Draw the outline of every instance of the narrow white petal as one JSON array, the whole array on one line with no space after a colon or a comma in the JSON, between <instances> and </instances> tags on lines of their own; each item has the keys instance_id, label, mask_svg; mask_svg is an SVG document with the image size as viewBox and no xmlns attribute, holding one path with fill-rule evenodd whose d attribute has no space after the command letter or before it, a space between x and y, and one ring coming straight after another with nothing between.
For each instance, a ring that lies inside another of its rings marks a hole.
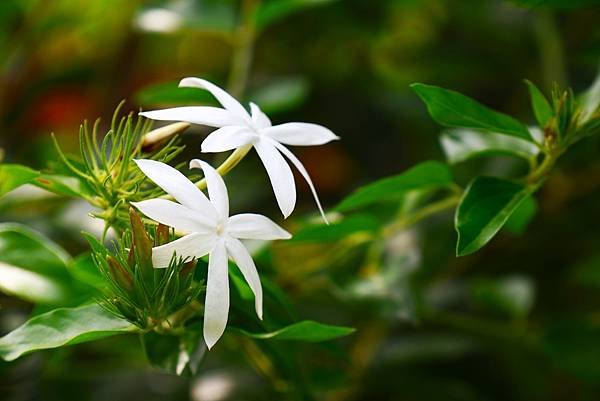
<instances>
[{"instance_id":1,"label":"narrow white petal","mask_svg":"<svg viewBox=\"0 0 600 401\"><path fill-rule=\"evenodd\" d=\"M226 243L227 251L240 270L244 278L250 287L255 297L255 309L258 316L262 321L263 315L263 297L260 279L255 265L252 258L247 250L241 242L234 238L227 238Z\"/></svg>"},{"instance_id":2,"label":"narrow white petal","mask_svg":"<svg viewBox=\"0 0 600 401\"><path fill-rule=\"evenodd\" d=\"M214 168L204 161L197 159L193 159L190 163L190 168L200 168L203 170L211 203L217 211L221 219L227 219L229 215L229 202L227 189L223 180L219 173Z\"/></svg>"},{"instance_id":3,"label":"narrow white petal","mask_svg":"<svg viewBox=\"0 0 600 401\"><path fill-rule=\"evenodd\" d=\"M321 145L340 138L331 131L321 125L306 123L293 122L278 125L262 129L260 133L278 142L288 145L298 145L302 146L313 145Z\"/></svg>"},{"instance_id":4,"label":"narrow white petal","mask_svg":"<svg viewBox=\"0 0 600 401\"><path fill-rule=\"evenodd\" d=\"M214 245L216 236L196 233L193 233L166 244L153 248L152 254L153 264L155 268L167 268L175 252L177 257L185 259L192 258L196 259L204 256L210 252Z\"/></svg>"},{"instance_id":5,"label":"narrow white petal","mask_svg":"<svg viewBox=\"0 0 600 401\"><path fill-rule=\"evenodd\" d=\"M293 174L289 166L283 157L271 142L260 140L255 143L254 146L269 176L279 207L283 214L285 219L293 212L296 201L296 189Z\"/></svg>"},{"instance_id":6,"label":"narrow white petal","mask_svg":"<svg viewBox=\"0 0 600 401\"><path fill-rule=\"evenodd\" d=\"M152 160L143 159L139 160L134 160L138 166L146 176L166 192L175 198L181 204L191 209L210 217L216 222L216 211L205 195L186 177L180 172L167 164Z\"/></svg>"},{"instance_id":7,"label":"narrow white petal","mask_svg":"<svg viewBox=\"0 0 600 401\"><path fill-rule=\"evenodd\" d=\"M271 127L272 123L268 117L256 104L251 102L250 104L251 108L251 112L252 120L256 128L260 129L264 128Z\"/></svg>"},{"instance_id":8,"label":"narrow white petal","mask_svg":"<svg viewBox=\"0 0 600 401\"><path fill-rule=\"evenodd\" d=\"M228 318L229 304L228 262L224 241L220 240L216 242L209 256L208 274L205 303L203 332L205 341L209 349L217 342L225 330Z\"/></svg>"},{"instance_id":9,"label":"narrow white petal","mask_svg":"<svg viewBox=\"0 0 600 401\"><path fill-rule=\"evenodd\" d=\"M228 225L228 233L235 238L248 239L270 240L283 239L287 239L291 238L291 234L286 231L270 219L265 216L257 214L240 214L229 217Z\"/></svg>"},{"instance_id":10,"label":"narrow white petal","mask_svg":"<svg viewBox=\"0 0 600 401\"><path fill-rule=\"evenodd\" d=\"M212 216L208 216L196 210L190 209L180 204L164 199L152 199L139 202L132 202L132 205L149 218L155 221L174 228L179 231L186 233L198 232L201 233L213 231L214 223Z\"/></svg>"},{"instance_id":11,"label":"narrow white petal","mask_svg":"<svg viewBox=\"0 0 600 401\"><path fill-rule=\"evenodd\" d=\"M141 112L140 115L153 120L170 121L182 121L197 124L205 125L213 127L221 127L229 125L236 125L245 124L245 119L238 116L227 110L215 107L201 106L190 106L186 107L179 107L153 111Z\"/></svg>"},{"instance_id":12,"label":"narrow white petal","mask_svg":"<svg viewBox=\"0 0 600 401\"><path fill-rule=\"evenodd\" d=\"M198 78L190 77L181 80L179 86L182 87L193 87L208 90L219 102L224 108L237 116L242 118L247 121L250 121L250 116L243 106L234 98L224 90L208 81Z\"/></svg>"},{"instance_id":13,"label":"narrow white petal","mask_svg":"<svg viewBox=\"0 0 600 401\"><path fill-rule=\"evenodd\" d=\"M322 207L315 188L309 175L305 168L298 158L289 150L284 146L279 143L273 141L274 146L290 160L298 170L303 177L306 181L309 186L322 217L325 223L329 224Z\"/></svg>"},{"instance_id":14,"label":"narrow white petal","mask_svg":"<svg viewBox=\"0 0 600 401\"><path fill-rule=\"evenodd\" d=\"M246 126L227 126L218 129L209 134L202 143L201 148L202 152L215 153L231 150L251 143L257 138L257 134L253 132Z\"/></svg>"}]
</instances>

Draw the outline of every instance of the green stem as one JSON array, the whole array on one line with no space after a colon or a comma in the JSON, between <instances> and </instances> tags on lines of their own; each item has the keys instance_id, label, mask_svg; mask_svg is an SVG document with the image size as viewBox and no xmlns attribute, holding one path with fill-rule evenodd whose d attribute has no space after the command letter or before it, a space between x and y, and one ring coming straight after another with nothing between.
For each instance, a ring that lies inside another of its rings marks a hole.
<instances>
[{"instance_id":1,"label":"green stem","mask_svg":"<svg viewBox=\"0 0 600 401\"><path fill-rule=\"evenodd\" d=\"M228 91L235 97L241 97L246 87L253 56L254 44L257 36L255 22L255 16L257 8L260 4L260 0L243 0L241 7L241 22L236 31L233 45L234 47L228 83Z\"/></svg>"},{"instance_id":2,"label":"green stem","mask_svg":"<svg viewBox=\"0 0 600 401\"><path fill-rule=\"evenodd\" d=\"M246 155L253 146L249 144L241 147L232 152L228 158L216 169L218 173L222 176L226 175L230 171L239 164L239 163ZM195 183L194 182L195 186L202 190L206 188L206 180L203 178ZM162 195L161 199L173 200L174 198L169 195Z\"/></svg>"},{"instance_id":3,"label":"green stem","mask_svg":"<svg viewBox=\"0 0 600 401\"><path fill-rule=\"evenodd\" d=\"M541 164L540 164L528 174L526 178L524 179L525 183L531 186L539 186L552 170L557 160L563 152L559 150L546 153L544 158Z\"/></svg>"},{"instance_id":4,"label":"green stem","mask_svg":"<svg viewBox=\"0 0 600 401\"><path fill-rule=\"evenodd\" d=\"M387 237L416 223L428 217L446 210L451 209L458 205L461 198L462 194L455 194L436 202L430 204L406 216L400 218L384 228L382 232L382 236Z\"/></svg>"},{"instance_id":5,"label":"green stem","mask_svg":"<svg viewBox=\"0 0 600 401\"><path fill-rule=\"evenodd\" d=\"M560 35L554 16L551 12L542 10L535 13L533 26L535 37L539 51L541 68L545 88L550 90L555 82L562 87L566 85L566 70L564 62L564 52Z\"/></svg>"}]
</instances>

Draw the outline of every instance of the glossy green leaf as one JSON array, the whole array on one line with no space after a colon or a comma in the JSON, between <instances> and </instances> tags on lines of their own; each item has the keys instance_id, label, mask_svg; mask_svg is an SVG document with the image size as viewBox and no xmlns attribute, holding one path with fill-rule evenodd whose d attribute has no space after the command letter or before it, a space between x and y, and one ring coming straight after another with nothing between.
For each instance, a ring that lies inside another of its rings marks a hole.
<instances>
[{"instance_id":1,"label":"glossy green leaf","mask_svg":"<svg viewBox=\"0 0 600 401\"><path fill-rule=\"evenodd\" d=\"M533 143L516 137L500 134L469 129L454 129L445 132L440 138L440 142L445 153L449 163L453 164L465 161L474 158L483 156L506 155L514 156L529 160L534 157L539 153L539 148Z\"/></svg>"},{"instance_id":2,"label":"glossy green leaf","mask_svg":"<svg viewBox=\"0 0 600 401\"><path fill-rule=\"evenodd\" d=\"M513 136L528 140L532 140L527 127L517 120L509 116L491 109L468 97L457 92L434 86L417 83L410 86L425 103L430 114L435 121L445 126L452 127L481 129Z\"/></svg>"},{"instance_id":3,"label":"glossy green leaf","mask_svg":"<svg viewBox=\"0 0 600 401\"><path fill-rule=\"evenodd\" d=\"M68 289L60 280L50 277L15 266L0 262L0 291L4 293L33 303L50 304L57 304L67 299Z\"/></svg>"},{"instance_id":4,"label":"glossy green leaf","mask_svg":"<svg viewBox=\"0 0 600 401\"><path fill-rule=\"evenodd\" d=\"M71 279L66 269L66 265L70 260L68 254L46 237L22 225L9 223L0 224L0 290L10 295L24 299L31 302L48 303L56 304L66 300L70 292Z\"/></svg>"},{"instance_id":5,"label":"glossy green leaf","mask_svg":"<svg viewBox=\"0 0 600 401\"><path fill-rule=\"evenodd\" d=\"M511 233L517 235L523 234L526 230L529 224L536 214L538 209L538 205L534 197L529 194L521 203L505 223L504 228Z\"/></svg>"},{"instance_id":6,"label":"glossy green leaf","mask_svg":"<svg viewBox=\"0 0 600 401\"><path fill-rule=\"evenodd\" d=\"M196 374L200 364L206 355L207 349L202 337L202 328L200 324L195 324L186 328L182 335L159 334L154 332L145 333L141 338L142 343L146 356L151 364L158 369L174 374L189 376Z\"/></svg>"},{"instance_id":7,"label":"glossy green leaf","mask_svg":"<svg viewBox=\"0 0 600 401\"><path fill-rule=\"evenodd\" d=\"M87 183L76 177L54 174L42 174L34 180L32 184L58 195L71 197L86 198L94 195L94 192L89 187Z\"/></svg>"},{"instance_id":8,"label":"glossy green leaf","mask_svg":"<svg viewBox=\"0 0 600 401\"><path fill-rule=\"evenodd\" d=\"M361 232L372 232L378 229L380 226L379 220L367 215L348 216L337 222L333 222L329 225L321 224L303 227L300 231L296 232L290 241L295 242L329 242L339 240L356 233Z\"/></svg>"},{"instance_id":9,"label":"glossy green leaf","mask_svg":"<svg viewBox=\"0 0 600 401\"><path fill-rule=\"evenodd\" d=\"M92 304L74 308L62 308L34 317L16 329L0 339L0 357L7 361L12 361L25 354L36 351L91 341L118 334L133 332L137 330L135 326L123 319L115 316L96 304Z\"/></svg>"},{"instance_id":10,"label":"glossy green leaf","mask_svg":"<svg viewBox=\"0 0 600 401\"><path fill-rule=\"evenodd\" d=\"M312 342L321 342L348 335L354 332L354 328L324 324L309 320L293 324L272 332L262 333L253 333L240 329L233 328L234 330L252 338L259 339L271 339L297 341Z\"/></svg>"},{"instance_id":11,"label":"glossy green leaf","mask_svg":"<svg viewBox=\"0 0 600 401\"><path fill-rule=\"evenodd\" d=\"M550 104L546 98L542 93L531 81L525 80L529 90L532 107L537 121L540 127L544 127L547 123L549 119L553 116L553 110Z\"/></svg>"},{"instance_id":12,"label":"glossy green leaf","mask_svg":"<svg viewBox=\"0 0 600 401\"><path fill-rule=\"evenodd\" d=\"M333 2L334 0L272 0L263 2L256 13L256 24L259 28L263 28L293 13L309 7L321 5Z\"/></svg>"},{"instance_id":13,"label":"glossy green leaf","mask_svg":"<svg viewBox=\"0 0 600 401\"><path fill-rule=\"evenodd\" d=\"M446 164L435 161L426 161L408 170L401 174L379 180L358 189L354 193L347 197L337 206L337 210L342 211L346 211L370 205L377 202L396 200L409 191L435 189L448 187L453 184L452 174L449 168Z\"/></svg>"},{"instance_id":14,"label":"glossy green leaf","mask_svg":"<svg viewBox=\"0 0 600 401\"><path fill-rule=\"evenodd\" d=\"M529 189L517 183L493 177L477 177L471 183L465 192L456 211L455 220L455 226L458 236L456 252L459 257L475 252L491 240L521 203L529 194Z\"/></svg>"},{"instance_id":15,"label":"glossy green leaf","mask_svg":"<svg viewBox=\"0 0 600 401\"><path fill-rule=\"evenodd\" d=\"M78 280L90 286L100 290L104 290L107 284L104 278L100 273L90 253L85 253L74 259L67 267L72 276Z\"/></svg>"},{"instance_id":16,"label":"glossy green leaf","mask_svg":"<svg viewBox=\"0 0 600 401\"><path fill-rule=\"evenodd\" d=\"M35 179L39 174L38 172L22 165L10 164L0 164L0 197L22 185L29 183Z\"/></svg>"}]
</instances>

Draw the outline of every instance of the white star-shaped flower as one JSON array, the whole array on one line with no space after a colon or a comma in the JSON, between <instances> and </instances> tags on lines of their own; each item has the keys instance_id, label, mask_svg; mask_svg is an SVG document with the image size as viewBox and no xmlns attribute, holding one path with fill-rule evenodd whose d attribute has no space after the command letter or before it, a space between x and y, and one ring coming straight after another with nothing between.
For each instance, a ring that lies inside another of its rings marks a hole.
<instances>
[{"instance_id":1,"label":"white star-shaped flower","mask_svg":"<svg viewBox=\"0 0 600 401\"><path fill-rule=\"evenodd\" d=\"M296 191L293 174L283 155L296 167L308 184L323 218L327 222L314 186L305 168L298 158L284 145L303 146L324 144L339 138L330 130L320 125L308 123L293 122L273 126L270 120L255 103L250 103L251 114L234 98L221 88L205 80L198 78L185 78L180 82L179 87L194 87L208 90L219 101L223 108L201 106L183 107L144 112L139 114L151 119L169 121L182 121L219 128L210 134L201 145L202 152L221 152L231 150L251 144L257 152L269 176L279 206L286 219L294 209L296 201Z\"/></svg>"},{"instance_id":2,"label":"white star-shaped flower","mask_svg":"<svg viewBox=\"0 0 600 401\"><path fill-rule=\"evenodd\" d=\"M187 178L177 170L161 162L150 160L135 160L138 166L146 176L180 203L162 199L150 199L132 204L149 218L186 234L175 241L153 248L153 265L157 268L167 267L175 253L178 258L199 258L209 254L208 276L206 292L203 333L206 344L210 348L214 345L224 332L228 318L229 304L228 257L234 261L254 294L256 314L262 320L262 288L256 268L252 258L240 239L249 239L270 240L291 238L290 234L265 216L254 214L240 214L229 217L229 202L227 190L223 179L210 165L200 160L192 160L189 168L201 168L204 173L210 200Z\"/></svg>"}]
</instances>

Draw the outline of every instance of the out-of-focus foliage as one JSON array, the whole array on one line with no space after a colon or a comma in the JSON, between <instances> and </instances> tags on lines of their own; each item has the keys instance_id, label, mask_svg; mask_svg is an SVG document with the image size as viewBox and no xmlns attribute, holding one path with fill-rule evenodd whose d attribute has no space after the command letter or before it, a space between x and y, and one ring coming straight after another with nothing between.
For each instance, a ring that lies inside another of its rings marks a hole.
<instances>
[{"instance_id":1,"label":"out-of-focus foliage","mask_svg":"<svg viewBox=\"0 0 600 401\"><path fill-rule=\"evenodd\" d=\"M130 330L119 320L81 338L77 324L104 322L105 310L76 306L98 297L106 285L91 260L81 230L100 236L104 225L87 214L100 212L72 198L94 194L82 180L73 181L51 144L52 131L66 154L78 154L79 123L102 116L98 132L108 132L113 108L125 98L125 111L214 102L202 91L175 88L183 76L203 76L220 83L245 80L240 98L255 101L277 121L321 122L343 138L339 143L299 152L333 216L330 227L299 214L286 223L295 240L265 248L257 243L255 252L265 292L265 322L259 323L252 315L252 292L232 268L232 305L244 306L231 311L232 328L209 354L198 343L200 328L192 321L186 336L145 334L143 343L131 333L57 350L45 351L0 365L0 398L11 400L131 399L216 400L322 399L327 400L596 400L600 392L598 307L600 303L599 211L600 175L598 136L589 136L569 148L535 195L506 177L521 177L538 158L549 123L562 141L573 131L572 103L584 105L579 135L596 132L598 127L586 122L598 105L599 81L592 85L600 57L599 6L596 0L430 0L244 1L188 0L162 1L0 0L0 162L0 211L0 334L18 328L30 315L42 330L33 338L3 337L31 350L87 340L113 330ZM251 158L227 177L234 209L253 208L277 217L259 162ZM350 332L342 327L330 328L302 320L309 319L357 328L348 338L320 344L284 340L300 332L321 340ZM460 255L469 253L495 237L476 253L456 259L451 209L459 200L453 183L468 190L457 216ZM183 134L188 148L175 163L199 156L199 143L208 131L195 125ZM85 318L44 322L65 299L75 308L60 309L61 319L82 308ZM299 189L302 210L312 211L309 191ZM158 368L192 377L165 376L147 367L146 357ZM251 55L239 52L241 35L253 41ZM230 67L236 58L249 65L246 77ZM413 216L432 204L436 213L416 222ZM584 96L578 98L553 89L553 82ZM476 121L457 121L456 107L462 116L478 113ZM493 215L480 216L480 204L491 204ZM450 101L430 103L432 90ZM432 161L445 159L452 165L452 172ZM412 82L427 82L416 87L417 95L408 88ZM56 326L63 337L47 334Z\"/></svg>"}]
</instances>

